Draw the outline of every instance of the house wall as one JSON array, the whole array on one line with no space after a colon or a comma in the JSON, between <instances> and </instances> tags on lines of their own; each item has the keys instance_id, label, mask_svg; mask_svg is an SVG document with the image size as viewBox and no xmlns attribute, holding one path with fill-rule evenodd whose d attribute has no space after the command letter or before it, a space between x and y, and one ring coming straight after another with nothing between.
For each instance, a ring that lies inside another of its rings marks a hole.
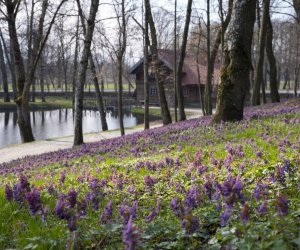
<instances>
[{"instance_id":1,"label":"house wall","mask_svg":"<svg viewBox=\"0 0 300 250\"><path fill-rule=\"evenodd\" d=\"M164 83L165 92L167 101L169 107L174 107L175 102L174 93L174 83L172 73L165 68L164 73L166 76ZM200 103L198 85L183 86L184 100L186 104L196 104ZM144 81L143 70L139 69L136 74L136 87L137 101L140 103L144 103ZM159 105L158 93L157 92L156 80L153 74L150 74L149 79L149 93L150 105Z\"/></svg>"}]
</instances>

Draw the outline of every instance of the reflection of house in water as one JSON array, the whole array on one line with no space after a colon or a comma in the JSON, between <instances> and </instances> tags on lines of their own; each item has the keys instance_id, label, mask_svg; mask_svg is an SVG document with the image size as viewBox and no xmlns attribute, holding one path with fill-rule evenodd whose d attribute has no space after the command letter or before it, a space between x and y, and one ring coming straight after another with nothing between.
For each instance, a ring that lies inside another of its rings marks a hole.
<instances>
[{"instance_id":1,"label":"reflection of house in water","mask_svg":"<svg viewBox=\"0 0 300 250\"><path fill-rule=\"evenodd\" d=\"M206 55L203 54L199 60L199 64L198 66L196 60L190 55L186 55L183 68L182 78L182 82L184 98L186 104L197 104L200 102L199 93L199 81L200 83L200 87L203 91L206 83L207 74L206 59ZM162 65L162 69L164 80L164 84L166 95L167 100L169 106L174 106L174 50L159 50L158 54L160 61ZM140 103L144 103L144 86L143 63L143 58L138 62L130 69L129 74L136 74L136 91L137 99ZM159 104L157 89L153 66L151 66L151 56L149 56L150 67L149 68L149 88L150 104ZM217 85L219 81L220 69L219 62L214 69L214 74L213 85ZM198 68L199 70L199 79L198 76Z\"/></svg>"}]
</instances>

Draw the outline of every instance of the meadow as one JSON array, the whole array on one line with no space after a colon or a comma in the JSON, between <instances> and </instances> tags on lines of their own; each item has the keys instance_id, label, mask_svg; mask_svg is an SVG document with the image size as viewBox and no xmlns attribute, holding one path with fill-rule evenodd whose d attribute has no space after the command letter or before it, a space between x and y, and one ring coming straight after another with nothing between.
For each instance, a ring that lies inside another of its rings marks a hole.
<instances>
[{"instance_id":1,"label":"meadow","mask_svg":"<svg viewBox=\"0 0 300 250\"><path fill-rule=\"evenodd\" d=\"M245 118L242 122L210 125L211 117L203 117L121 137L84 145L79 147L16 160L12 162L0 165L0 249L282 249L300 249L300 99L284 103L245 109Z\"/></svg>"}]
</instances>

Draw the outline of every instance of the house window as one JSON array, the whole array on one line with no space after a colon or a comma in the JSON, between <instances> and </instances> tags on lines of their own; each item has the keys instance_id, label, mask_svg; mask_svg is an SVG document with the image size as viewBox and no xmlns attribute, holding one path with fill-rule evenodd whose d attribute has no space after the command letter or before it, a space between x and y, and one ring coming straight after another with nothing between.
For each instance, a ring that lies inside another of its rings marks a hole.
<instances>
[{"instance_id":1,"label":"house window","mask_svg":"<svg viewBox=\"0 0 300 250\"><path fill-rule=\"evenodd\" d=\"M188 97L189 95L189 89L188 88L184 88L183 91L183 93L184 97Z\"/></svg>"},{"instance_id":2,"label":"house window","mask_svg":"<svg viewBox=\"0 0 300 250\"><path fill-rule=\"evenodd\" d=\"M154 87L150 87L150 96L156 96L157 94L157 88L153 86Z\"/></svg>"}]
</instances>

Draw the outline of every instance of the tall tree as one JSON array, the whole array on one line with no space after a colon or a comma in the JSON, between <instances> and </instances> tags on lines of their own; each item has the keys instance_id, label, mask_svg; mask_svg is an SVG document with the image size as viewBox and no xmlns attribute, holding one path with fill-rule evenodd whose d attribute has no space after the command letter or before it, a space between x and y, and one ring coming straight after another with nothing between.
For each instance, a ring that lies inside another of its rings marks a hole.
<instances>
[{"instance_id":1,"label":"tall tree","mask_svg":"<svg viewBox=\"0 0 300 250\"><path fill-rule=\"evenodd\" d=\"M20 132L22 142L29 142L34 140L30 119L29 110L29 98L30 88L34 80L36 68L42 52L46 43L52 27L56 17L61 7L66 0L62 0L57 7L49 23L46 33L44 29L44 24L47 8L49 5L49 0L43 0L42 4L41 13L38 19L37 38L37 44L39 45L34 53L34 57L29 72L25 72L24 60L21 52L16 26L16 17L18 13L21 1L5 0L3 2L6 8L6 15L5 17L7 21L9 30L9 34L12 48L15 67L16 73L16 79L18 91L18 96L16 100L17 108L18 120L18 124Z\"/></svg>"},{"instance_id":2,"label":"tall tree","mask_svg":"<svg viewBox=\"0 0 300 250\"><path fill-rule=\"evenodd\" d=\"M11 77L12 82L13 96L15 100L17 96L17 94L16 77L14 63L12 62L13 58L12 53L10 53L6 45L6 41L5 41L1 31L0 29L0 35L2 43L5 56L7 64L8 64Z\"/></svg>"},{"instance_id":3,"label":"tall tree","mask_svg":"<svg viewBox=\"0 0 300 250\"><path fill-rule=\"evenodd\" d=\"M89 61L92 74L93 81L96 94L96 99L101 121L102 131L107 131L108 129L108 125L107 125L105 108L104 107L102 94L100 90L98 78L97 76L95 64L93 58L91 51L90 52ZM78 13L81 20L81 22L83 29L84 34L86 34L86 28L84 15L79 0L77 0ZM74 62L74 67L78 68L77 67L78 45L78 28L77 26L76 37L76 42L75 46L76 48ZM74 84L76 81L76 72L73 72L73 78ZM100 66L102 69L103 65L104 64L102 64L98 66Z\"/></svg>"},{"instance_id":4,"label":"tall tree","mask_svg":"<svg viewBox=\"0 0 300 250\"><path fill-rule=\"evenodd\" d=\"M213 118L213 122L230 121L235 121L243 119L244 102L246 93L246 87L250 80L249 75L251 67L251 49L253 30L255 19L255 12L256 0L244 0L242 1L235 1L234 4L232 17L224 41L224 53L221 74L221 82L218 90L217 103L217 111Z\"/></svg>"},{"instance_id":5,"label":"tall tree","mask_svg":"<svg viewBox=\"0 0 300 250\"><path fill-rule=\"evenodd\" d=\"M273 28L270 16L270 13L269 8L266 14L267 15L266 22L267 20L266 40L266 52L270 67L270 88L271 100L273 103L276 102L280 102L280 98L278 90L278 86L279 86L277 78L277 66L276 61L273 50Z\"/></svg>"},{"instance_id":6,"label":"tall tree","mask_svg":"<svg viewBox=\"0 0 300 250\"><path fill-rule=\"evenodd\" d=\"M263 74L264 58L264 54L265 50L266 40L267 22L270 5L270 0L264 0L263 15L262 22L260 30L259 43L259 50L258 61L256 69L256 74L253 91L252 100L252 105L260 105L260 87L264 87L263 80Z\"/></svg>"},{"instance_id":7,"label":"tall tree","mask_svg":"<svg viewBox=\"0 0 300 250\"><path fill-rule=\"evenodd\" d=\"M221 55L223 58L224 44L224 35L228 27L229 23L230 22L233 8L233 0L229 0L228 3L228 7L227 14L224 21L222 23L221 21L221 26L218 31L212 47L210 59L210 65L209 70L211 70L211 73L207 75L211 78L207 81L212 82L213 77L214 69L215 62L217 57L220 45L221 45ZM220 1L220 7L222 3L222 0L218 0ZM223 12L221 7L221 10L219 11Z\"/></svg>"},{"instance_id":8,"label":"tall tree","mask_svg":"<svg viewBox=\"0 0 300 250\"><path fill-rule=\"evenodd\" d=\"M155 73L156 82L157 86L159 99L161 108L161 113L163 124L166 125L172 123L172 119L169 110L165 94L161 69L161 64L158 55L158 47L156 30L152 14L150 2L149 0L145 0L145 8L147 11L149 25L152 43L150 47L152 56L152 61Z\"/></svg>"},{"instance_id":9,"label":"tall tree","mask_svg":"<svg viewBox=\"0 0 300 250\"><path fill-rule=\"evenodd\" d=\"M149 72L148 52L149 42L149 31L148 16L147 9L145 9L144 16L144 62L143 66L144 74L144 128L145 130L150 128L149 115L149 81L148 83L149 77ZM146 5L146 0L144 0L144 5Z\"/></svg>"},{"instance_id":10,"label":"tall tree","mask_svg":"<svg viewBox=\"0 0 300 250\"><path fill-rule=\"evenodd\" d=\"M212 87L212 79L211 74L212 76L211 63L211 55L210 51L211 41L210 32L211 34L210 19L210 1L212 0L207 0L207 11L206 9L207 21L206 25L207 27L207 35L206 33L207 38L206 39L207 43L206 50L207 48L206 54L207 52L207 81L205 87L205 114L208 115L212 115L212 101L211 97Z\"/></svg>"},{"instance_id":11,"label":"tall tree","mask_svg":"<svg viewBox=\"0 0 300 250\"><path fill-rule=\"evenodd\" d=\"M127 44L127 25L126 21L125 4L125 0L121 0L121 16L118 15L118 23L120 31L119 33L118 42L118 47L116 55L117 60L118 78L118 111L120 130L122 137L125 133L123 118L123 62ZM120 17L121 20L119 20ZM116 12L117 14L117 9Z\"/></svg>"},{"instance_id":12,"label":"tall tree","mask_svg":"<svg viewBox=\"0 0 300 250\"><path fill-rule=\"evenodd\" d=\"M188 0L186 13L185 24L182 39L182 43L181 45L179 58L176 73L177 73L176 82L177 80L176 86L179 114L179 120L181 121L186 120L186 117L184 109L184 99L182 85L182 71L185 57L187 41L189 28L192 10L192 6L193 0Z\"/></svg>"},{"instance_id":13,"label":"tall tree","mask_svg":"<svg viewBox=\"0 0 300 250\"><path fill-rule=\"evenodd\" d=\"M1 40L0 43L0 69L2 76L3 89L4 95L4 102L10 102L10 98L8 86L8 81L6 67L2 45Z\"/></svg>"},{"instance_id":14,"label":"tall tree","mask_svg":"<svg viewBox=\"0 0 300 250\"><path fill-rule=\"evenodd\" d=\"M294 93L294 96L297 97L297 92L299 77L299 43L300 37L299 39L300 21L300 0L293 0L293 4L297 17L297 42L296 47L297 45L296 52L295 75Z\"/></svg>"},{"instance_id":15,"label":"tall tree","mask_svg":"<svg viewBox=\"0 0 300 250\"><path fill-rule=\"evenodd\" d=\"M83 144L83 136L82 125L83 109L84 87L86 79L86 74L90 52L91 44L93 36L95 24L96 15L98 10L99 4L99 0L91 0L90 10L89 15L87 22L86 33L85 31L84 45L81 58L80 65L79 80L77 84L75 96L75 124L74 139L74 143L73 141L74 146Z\"/></svg>"}]
</instances>

